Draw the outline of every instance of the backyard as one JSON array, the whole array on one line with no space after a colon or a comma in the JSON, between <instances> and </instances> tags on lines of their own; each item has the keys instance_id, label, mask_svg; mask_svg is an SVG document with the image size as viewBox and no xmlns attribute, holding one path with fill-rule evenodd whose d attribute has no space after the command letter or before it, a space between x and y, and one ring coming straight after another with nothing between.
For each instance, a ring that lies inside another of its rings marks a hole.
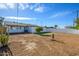
<instances>
[{"instance_id":1,"label":"backyard","mask_svg":"<svg viewBox=\"0 0 79 59\"><path fill-rule=\"evenodd\" d=\"M0 55L5 53L6 54L16 56L61 56L65 55L70 56L75 55L73 56L78 55L79 55L79 35L70 34L62 33L55 33L57 32L54 33L55 37L53 41L52 41L51 37L51 33L43 33L42 35L36 34L22 34L10 35L10 39L7 47L6 48L1 50L1 47L0 50Z\"/></svg>"}]
</instances>

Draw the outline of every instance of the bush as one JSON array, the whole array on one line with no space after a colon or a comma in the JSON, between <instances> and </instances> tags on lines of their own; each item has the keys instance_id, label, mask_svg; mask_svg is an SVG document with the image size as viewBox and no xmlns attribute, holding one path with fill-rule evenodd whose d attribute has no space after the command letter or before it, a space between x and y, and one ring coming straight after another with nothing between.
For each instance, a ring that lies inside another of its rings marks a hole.
<instances>
[{"instance_id":1,"label":"bush","mask_svg":"<svg viewBox=\"0 0 79 59\"><path fill-rule=\"evenodd\" d=\"M73 27L69 27L72 29L74 29L79 30L79 25L77 25Z\"/></svg>"},{"instance_id":2,"label":"bush","mask_svg":"<svg viewBox=\"0 0 79 59\"><path fill-rule=\"evenodd\" d=\"M38 31L38 33L42 31L44 29L41 27L36 27L36 29L35 29L37 33Z\"/></svg>"},{"instance_id":3,"label":"bush","mask_svg":"<svg viewBox=\"0 0 79 59\"><path fill-rule=\"evenodd\" d=\"M75 28L79 30L79 25L76 25Z\"/></svg>"},{"instance_id":4,"label":"bush","mask_svg":"<svg viewBox=\"0 0 79 59\"><path fill-rule=\"evenodd\" d=\"M0 42L2 45L3 46L7 45L9 38L9 36L5 34L1 34L0 37Z\"/></svg>"}]
</instances>

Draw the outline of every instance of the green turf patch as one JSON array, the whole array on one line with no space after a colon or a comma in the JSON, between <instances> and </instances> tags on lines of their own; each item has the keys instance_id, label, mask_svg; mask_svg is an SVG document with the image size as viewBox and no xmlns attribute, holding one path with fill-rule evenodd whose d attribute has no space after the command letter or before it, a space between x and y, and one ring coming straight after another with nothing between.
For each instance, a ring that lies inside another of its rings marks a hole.
<instances>
[{"instance_id":1,"label":"green turf patch","mask_svg":"<svg viewBox=\"0 0 79 59\"><path fill-rule=\"evenodd\" d=\"M35 34L43 36L50 36L51 34L51 32L41 32L39 33L35 33Z\"/></svg>"}]
</instances>

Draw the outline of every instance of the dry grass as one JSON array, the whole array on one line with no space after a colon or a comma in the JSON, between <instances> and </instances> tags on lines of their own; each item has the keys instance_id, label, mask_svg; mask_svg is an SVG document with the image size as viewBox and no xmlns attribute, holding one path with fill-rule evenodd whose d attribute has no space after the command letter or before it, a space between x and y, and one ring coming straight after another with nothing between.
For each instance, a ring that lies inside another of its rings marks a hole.
<instances>
[{"instance_id":1,"label":"dry grass","mask_svg":"<svg viewBox=\"0 0 79 59\"><path fill-rule=\"evenodd\" d=\"M67 56L67 55L70 56L75 55L73 56L78 55L79 55L79 35L70 34L62 33L54 33L55 35L55 40L53 41L51 41L51 36L42 36L35 34L24 34L12 35L10 36L9 47L13 54L13 55L17 56L15 55L20 56L64 56L62 55Z\"/></svg>"}]
</instances>

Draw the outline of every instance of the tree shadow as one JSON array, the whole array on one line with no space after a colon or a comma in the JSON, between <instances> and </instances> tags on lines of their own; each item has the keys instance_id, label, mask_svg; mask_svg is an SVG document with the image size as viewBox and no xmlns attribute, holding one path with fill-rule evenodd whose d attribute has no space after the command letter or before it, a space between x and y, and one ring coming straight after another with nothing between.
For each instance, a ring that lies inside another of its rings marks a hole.
<instances>
[{"instance_id":1,"label":"tree shadow","mask_svg":"<svg viewBox=\"0 0 79 59\"><path fill-rule=\"evenodd\" d=\"M6 46L0 47L0 56L13 56L13 55L9 47L8 46L7 44Z\"/></svg>"},{"instance_id":2,"label":"tree shadow","mask_svg":"<svg viewBox=\"0 0 79 59\"><path fill-rule=\"evenodd\" d=\"M41 32L39 33L34 33L39 35L42 36L51 36L47 34L51 32Z\"/></svg>"},{"instance_id":3,"label":"tree shadow","mask_svg":"<svg viewBox=\"0 0 79 59\"><path fill-rule=\"evenodd\" d=\"M49 35L39 35L42 36L51 36Z\"/></svg>"},{"instance_id":4,"label":"tree shadow","mask_svg":"<svg viewBox=\"0 0 79 59\"><path fill-rule=\"evenodd\" d=\"M54 40L51 39L51 41L52 41L60 43L65 44L65 42L62 42L54 39Z\"/></svg>"}]
</instances>

